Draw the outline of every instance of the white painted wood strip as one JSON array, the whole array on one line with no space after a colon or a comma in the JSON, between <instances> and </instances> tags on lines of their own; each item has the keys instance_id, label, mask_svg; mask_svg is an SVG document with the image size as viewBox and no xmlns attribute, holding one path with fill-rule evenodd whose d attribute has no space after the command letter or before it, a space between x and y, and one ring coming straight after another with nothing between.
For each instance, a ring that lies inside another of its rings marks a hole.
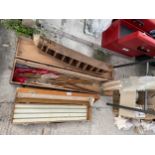
<instances>
[{"instance_id":1,"label":"white painted wood strip","mask_svg":"<svg viewBox=\"0 0 155 155\"><path fill-rule=\"evenodd\" d=\"M23 93L19 92L17 94L17 98L28 98L41 99L45 99L60 100L71 100L75 101L73 100L80 101L89 101L90 99L90 97L85 97L73 96L69 96L55 95L40 94L27 93Z\"/></svg>"},{"instance_id":2,"label":"white painted wood strip","mask_svg":"<svg viewBox=\"0 0 155 155\"><path fill-rule=\"evenodd\" d=\"M117 85L109 87L103 88L104 91L113 90L118 90L122 88L122 87L121 83L120 85Z\"/></svg>"},{"instance_id":3,"label":"white painted wood strip","mask_svg":"<svg viewBox=\"0 0 155 155\"><path fill-rule=\"evenodd\" d=\"M114 85L121 84L121 81L120 80L116 80L114 81L106 82L102 85L105 87L108 87Z\"/></svg>"},{"instance_id":4,"label":"white painted wood strip","mask_svg":"<svg viewBox=\"0 0 155 155\"><path fill-rule=\"evenodd\" d=\"M35 104L15 104L15 108L44 108L42 109L46 108L50 109L48 108L57 108L66 109L64 108L71 109L76 108L85 109L86 107L86 105L55 105L51 104L53 105L49 105Z\"/></svg>"},{"instance_id":5,"label":"white painted wood strip","mask_svg":"<svg viewBox=\"0 0 155 155\"><path fill-rule=\"evenodd\" d=\"M45 122L58 122L73 121L78 121L87 120L87 117L62 117L58 118L40 118L26 119L13 119L13 123L30 123Z\"/></svg>"},{"instance_id":6,"label":"white painted wood strip","mask_svg":"<svg viewBox=\"0 0 155 155\"><path fill-rule=\"evenodd\" d=\"M22 108L24 109L16 109L15 108L14 113L52 113L50 112L57 113L57 112L64 113L70 113L68 112L76 113L77 112L82 113L87 112L87 109L26 109Z\"/></svg>"},{"instance_id":7,"label":"white painted wood strip","mask_svg":"<svg viewBox=\"0 0 155 155\"><path fill-rule=\"evenodd\" d=\"M52 118L55 117L53 118L58 117L86 117L87 114L85 113L46 113L44 114L14 114L14 118L21 118L19 119L24 118Z\"/></svg>"}]
</instances>

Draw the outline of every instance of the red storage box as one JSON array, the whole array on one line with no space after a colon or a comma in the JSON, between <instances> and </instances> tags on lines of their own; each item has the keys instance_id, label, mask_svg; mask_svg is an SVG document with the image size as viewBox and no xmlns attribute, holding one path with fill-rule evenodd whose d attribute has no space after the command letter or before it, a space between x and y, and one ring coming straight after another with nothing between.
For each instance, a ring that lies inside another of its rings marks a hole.
<instances>
[{"instance_id":1,"label":"red storage box","mask_svg":"<svg viewBox=\"0 0 155 155\"><path fill-rule=\"evenodd\" d=\"M103 32L102 37L102 47L127 56L133 57L142 55L155 56L155 39L154 39L149 35L142 30L142 27L141 29L135 26L137 25L131 23L133 22L130 20L116 20L109 28L107 31ZM152 27L147 29L149 31L153 29L153 25ZM155 26L154 27L155 29Z\"/></svg>"},{"instance_id":2,"label":"red storage box","mask_svg":"<svg viewBox=\"0 0 155 155\"><path fill-rule=\"evenodd\" d=\"M136 26L136 27L142 31L145 31L143 32L149 33L150 31L155 29L155 19L126 19L124 20L131 24Z\"/></svg>"}]
</instances>

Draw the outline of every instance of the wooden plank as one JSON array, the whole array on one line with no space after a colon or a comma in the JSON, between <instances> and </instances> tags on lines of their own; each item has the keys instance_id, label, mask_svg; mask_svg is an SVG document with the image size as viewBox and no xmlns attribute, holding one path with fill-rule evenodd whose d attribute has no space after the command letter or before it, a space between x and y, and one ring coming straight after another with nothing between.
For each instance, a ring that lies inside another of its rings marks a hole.
<instances>
[{"instance_id":1,"label":"wooden plank","mask_svg":"<svg viewBox=\"0 0 155 155\"><path fill-rule=\"evenodd\" d=\"M64 117L86 117L86 113L44 113L38 114L40 113L36 114L17 114L15 113L13 118L16 119L31 118L49 118Z\"/></svg>"},{"instance_id":2,"label":"wooden plank","mask_svg":"<svg viewBox=\"0 0 155 155\"><path fill-rule=\"evenodd\" d=\"M79 101L84 101L89 102L90 98L91 97L87 97L73 96L67 96L55 95L41 94L26 93L24 93L18 92L16 96L18 98L30 98L39 99L43 99L58 100L67 100L68 101L69 100L76 101L74 100Z\"/></svg>"},{"instance_id":3,"label":"wooden plank","mask_svg":"<svg viewBox=\"0 0 155 155\"><path fill-rule=\"evenodd\" d=\"M90 99L92 98L95 99L92 97L88 97L72 96L66 96L56 95L40 94L28 93L24 93L18 92L16 95L16 97L15 102L22 103L24 102L29 103L40 103L49 104L53 103L57 104L55 103L61 104L59 103L74 104L89 104Z\"/></svg>"},{"instance_id":4,"label":"wooden plank","mask_svg":"<svg viewBox=\"0 0 155 155\"><path fill-rule=\"evenodd\" d=\"M134 108L136 108L136 96L137 98L136 90L134 91L121 91L120 94L120 105L126 106ZM134 111L124 109L120 108L119 111L119 115L122 116L131 118L135 118L136 116L136 112Z\"/></svg>"},{"instance_id":5,"label":"wooden plank","mask_svg":"<svg viewBox=\"0 0 155 155\"><path fill-rule=\"evenodd\" d=\"M46 89L30 88L26 88L20 87L16 89L17 94L18 92L25 93L41 94L54 95L70 96L79 96L88 97L92 97L96 100L97 100L101 97L96 93L80 93L67 91L63 91L51 90Z\"/></svg>"},{"instance_id":6,"label":"wooden plank","mask_svg":"<svg viewBox=\"0 0 155 155\"><path fill-rule=\"evenodd\" d=\"M102 86L102 87L104 91L108 91L113 90L111 91L115 90L119 90L122 86L121 82L122 81L119 80L115 81L105 82Z\"/></svg>"},{"instance_id":7,"label":"wooden plank","mask_svg":"<svg viewBox=\"0 0 155 155\"><path fill-rule=\"evenodd\" d=\"M86 101L78 101L74 100L76 101L70 100L58 100L44 99L30 98L16 98L15 101L17 103L25 103L23 102L27 103L31 103L35 104L33 103L39 104L37 103L50 104L62 104L67 105L65 104L73 105L74 104L79 105L83 104L84 105L89 103Z\"/></svg>"},{"instance_id":8,"label":"wooden plank","mask_svg":"<svg viewBox=\"0 0 155 155\"><path fill-rule=\"evenodd\" d=\"M113 96L113 91L104 91L103 94L103 96Z\"/></svg>"},{"instance_id":9,"label":"wooden plank","mask_svg":"<svg viewBox=\"0 0 155 155\"><path fill-rule=\"evenodd\" d=\"M60 109L58 108L63 109L73 109L77 108L81 109L85 109L87 107L84 105L60 105L56 104L58 105L54 104L56 105L52 104L45 105L41 104L26 104L16 103L15 106L16 110L18 107L18 109L21 108L26 108L24 109L29 108L33 108L40 109L38 108L44 109L48 109L53 108Z\"/></svg>"},{"instance_id":10,"label":"wooden plank","mask_svg":"<svg viewBox=\"0 0 155 155\"><path fill-rule=\"evenodd\" d=\"M86 107L84 110L83 108L81 109L79 108L78 110L77 108L73 109L39 109L41 108L37 109L36 108L34 109L35 108L29 109L31 108L28 109L24 108L20 108L16 109L15 107L14 113L22 114L23 113L31 114L32 113L86 113L87 111Z\"/></svg>"},{"instance_id":11,"label":"wooden plank","mask_svg":"<svg viewBox=\"0 0 155 155\"><path fill-rule=\"evenodd\" d=\"M121 82L120 80L114 80L116 81L112 81L104 83L103 86L106 87L112 86L118 84L122 83Z\"/></svg>"},{"instance_id":12,"label":"wooden plank","mask_svg":"<svg viewBox=\"0 0 155 155\"><path fill-rule=\"evenodd\" d=\"M102 89L105 91L108 91L113 90L111 91L118 90L123 87L122 86L121 84L116 84L118 85L110 86Z\"/></svg>"},{"instance_id":13,"label":"wooden plank","mask_svg":"<svg viewBox=\"0 0 155 155\"><path fill-rule=\"evenodd\" d=\"M24 123L40 123L47 122L45 123L52 122L58 122L73 121L78 121L87 120L87 118L85 117L61 117L63 118L59 117L61 118L40 118L26 119L13 119L13 123L21 123L19 124Z\"/></svg>"}]
</instances>

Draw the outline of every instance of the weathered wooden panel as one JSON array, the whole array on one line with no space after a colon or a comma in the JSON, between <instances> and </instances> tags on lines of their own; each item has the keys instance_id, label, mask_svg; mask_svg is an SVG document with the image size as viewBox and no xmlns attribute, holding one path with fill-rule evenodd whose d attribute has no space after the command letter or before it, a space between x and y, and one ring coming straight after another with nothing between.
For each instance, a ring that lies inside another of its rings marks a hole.
<instances>
[{"instance_id":1,"label":"weathered wooden panel","mask_svg":"<svg viewBox=\"0 0 155 155\"><path fill-rule=\"evenodd\" d=\"M43 37L40 37L38 43L38 47L42 52L63 62L70 65L71 66L78 68L84 71L92 72L93 73L98 73L95 75L99 75L105 72L111 72L113 67L101 61L99 61L95 59L88 57L80 53L68 48L56 43L57 42L55 42Z\"/></svg>"}]
</instances>

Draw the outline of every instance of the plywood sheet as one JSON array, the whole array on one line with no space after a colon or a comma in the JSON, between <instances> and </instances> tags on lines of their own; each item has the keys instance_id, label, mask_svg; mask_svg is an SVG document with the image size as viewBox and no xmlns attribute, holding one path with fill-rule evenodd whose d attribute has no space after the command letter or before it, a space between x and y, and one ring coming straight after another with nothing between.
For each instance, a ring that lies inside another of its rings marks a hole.
<instances>
[{"instance_id":1,"label":"plywood sheet","mask_svg":"<svg viewBox=\"0 0 155 155\"><path fill-rule=\"evenodd\" d=\"M136 91L121 91L120 94L120 105L126 106L134 108L136 107ZM128 110L121 108L119 110L119 115L122 116L128 117L130 118L134 118L136 116L136 112L134 111Z\"/></svg>"}]
</instances>

